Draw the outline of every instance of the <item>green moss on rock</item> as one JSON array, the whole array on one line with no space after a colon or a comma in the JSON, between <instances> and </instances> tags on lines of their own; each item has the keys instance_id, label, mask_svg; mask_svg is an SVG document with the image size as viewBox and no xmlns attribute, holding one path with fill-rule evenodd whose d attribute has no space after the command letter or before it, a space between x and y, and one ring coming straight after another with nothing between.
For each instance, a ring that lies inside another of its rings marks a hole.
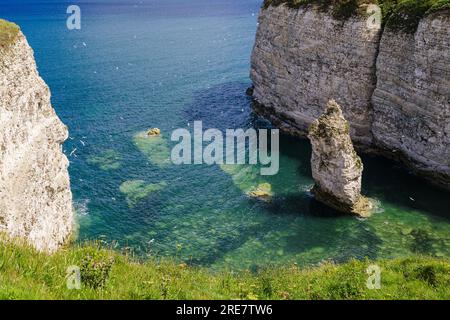
<instances>
[{"instance_id":1,"label":"green moss on rock","mask_svg":"<svg viewBox=\"0 0 450 320\"><path fill-rule=\"evenodd\" d=\"M18 36L20 28L15 24L2 19L0 19L0 47L6 47L13 43L17 36Z\"/></svg>"},{"instance_id":2,"label":"green moss on rock","mask_svg":"<svg viewBox=\"0 0 450 320\"><path fill-rule=\"evenodd\" d=\"M284 4L289 7L297 9L302 7L313 6L317 7L321 11L326 12L330 12L335 19L340 20L346 20L356 15L364 14L365 10L360 10L366 5L371 4L375 4L380 6L382 13L382 20L384 25L395 31L400 31L408 33L414 33L417 29L420 20L429 14L444 10L450 10L450 0L265 0L262 7L266 9L270 6L277 6Z\"/></svg>"}]
</instances>

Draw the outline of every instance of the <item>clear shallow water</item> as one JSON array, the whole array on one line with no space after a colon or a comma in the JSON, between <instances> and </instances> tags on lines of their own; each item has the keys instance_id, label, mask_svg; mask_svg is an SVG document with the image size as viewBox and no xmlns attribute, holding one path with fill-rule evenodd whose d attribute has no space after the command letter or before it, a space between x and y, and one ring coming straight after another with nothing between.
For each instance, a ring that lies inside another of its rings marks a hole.
<instances>
[{"instance_id":1,"label":"clear shallow water","mask_svg":"<svg viewBox=\"0 0 450 320\"><path fill-rule=\"evenodd\" d=\"M40 73L51 88L53 105L61 118L69 127L70 138L63 147L71 162L70 172L79 226L79 240L98 239L115 243L119 249L129 247L139 254L166 255L214 268L255 268L269 264L297 263L301 265L314 264L326 259L344 261L352 257L389 258L421 252L450 258L450 193L439 190L410 175L394 163L378 158L364 157L364 194L379 201L380 211L366 221L340 215L314 201L308 192L312 184L309 164L310 150L308 142L282 138L279 175L262 178L257 167L183 166L174 166L167 160L171 145L168 138L172 130L202 119L205 128L240 128L267 126L265 122L251 114L251 100L244 93L249 84L249 59L256 29L259 1L219 0L167 0L82 3L82 31L68 31L65 26L67 3L60 1L0 1L0 16L19 23L34 49ZM246 197L246 192L262 182L271 183L275 198L270 204ZM154 140L142 139L140 133L151 127L161 127L163 138Z\"/></svg>"}]
</instances>

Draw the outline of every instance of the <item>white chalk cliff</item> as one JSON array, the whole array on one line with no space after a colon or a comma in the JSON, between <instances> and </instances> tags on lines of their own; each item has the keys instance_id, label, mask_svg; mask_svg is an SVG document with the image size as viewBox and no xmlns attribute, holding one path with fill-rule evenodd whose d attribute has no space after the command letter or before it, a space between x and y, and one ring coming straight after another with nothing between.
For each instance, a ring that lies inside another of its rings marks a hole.
<instances>
[{"instance_id":1,"label":"white chalk cliff","mask_svg":"<svg viewBox=\"0 0 450 320\"><path fill-rule=\"evenodd\" d=\"M23 34L19 31L9 44L0 45L0 232L16 237L24 239L40 251L54 252L69 239L73 226L72 197L68 172L68 161L62 150L61 144L68 138L68 130L55 113L50 101L50 90L38 73L32 50Z\"/></svg>"},{"instance_id":2,"label":"white chalk cliff","mask_svg":"<svg viewBox=\"0 0 450 320\"><path fill-rule=\"evenodd\" d=\"M430 177L440 184L450 187L450 10L439 12L429 15L420 21L416 34L397 32L388 29L384 31L377 60L377 85L372 97L373 115L372 131L376 145L384 151L395 157L399 155L409 165Z\"/></svg>"}]
</instances>

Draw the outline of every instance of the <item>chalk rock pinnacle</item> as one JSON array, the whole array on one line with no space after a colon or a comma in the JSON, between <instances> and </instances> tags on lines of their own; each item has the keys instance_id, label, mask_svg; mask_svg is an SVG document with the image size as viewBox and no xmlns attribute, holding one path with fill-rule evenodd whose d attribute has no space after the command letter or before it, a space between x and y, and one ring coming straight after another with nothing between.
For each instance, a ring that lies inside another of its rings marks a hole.
<instances>
[{"instance_id":1,"label":"chalk rock pinnacle","mask_svg":"<svg viewBox=\"0 0 450 320\"><path fill-rule=\"evenodd\" d=\"M349 125L343 115L341 108L334 100L329 100L325 113L313 122L310 127L308 136L311 142L312 148L312 156L311 160L312 172L315 185L312 191L317 200L339 211L365 217L369 216L372 208L371 202L366 198L361 195L361 183L363 168L362 161L355 151L349 133Z\"/></svg>"}]
</instances>

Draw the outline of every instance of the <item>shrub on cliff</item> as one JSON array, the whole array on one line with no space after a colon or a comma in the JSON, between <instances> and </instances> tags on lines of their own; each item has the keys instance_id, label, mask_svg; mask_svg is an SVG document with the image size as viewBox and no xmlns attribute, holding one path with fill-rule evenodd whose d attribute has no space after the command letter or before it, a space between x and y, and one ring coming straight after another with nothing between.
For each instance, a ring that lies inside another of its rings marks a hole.
<instances>
[{"instance_id":1,"label":"shrub on cliff","mask_svg":"<svg viewBox=\"0 0 450 320\"><path fill-rule=\"evenodd\" d=\"M81 282L86 285L90 287L95 289L104 287L109 276L112 267L114 262L113 256L107 252L96 247L86 247L84 256L83 257L81 263L80 271L81 275Z\"/></svg>"}]
</instances>

